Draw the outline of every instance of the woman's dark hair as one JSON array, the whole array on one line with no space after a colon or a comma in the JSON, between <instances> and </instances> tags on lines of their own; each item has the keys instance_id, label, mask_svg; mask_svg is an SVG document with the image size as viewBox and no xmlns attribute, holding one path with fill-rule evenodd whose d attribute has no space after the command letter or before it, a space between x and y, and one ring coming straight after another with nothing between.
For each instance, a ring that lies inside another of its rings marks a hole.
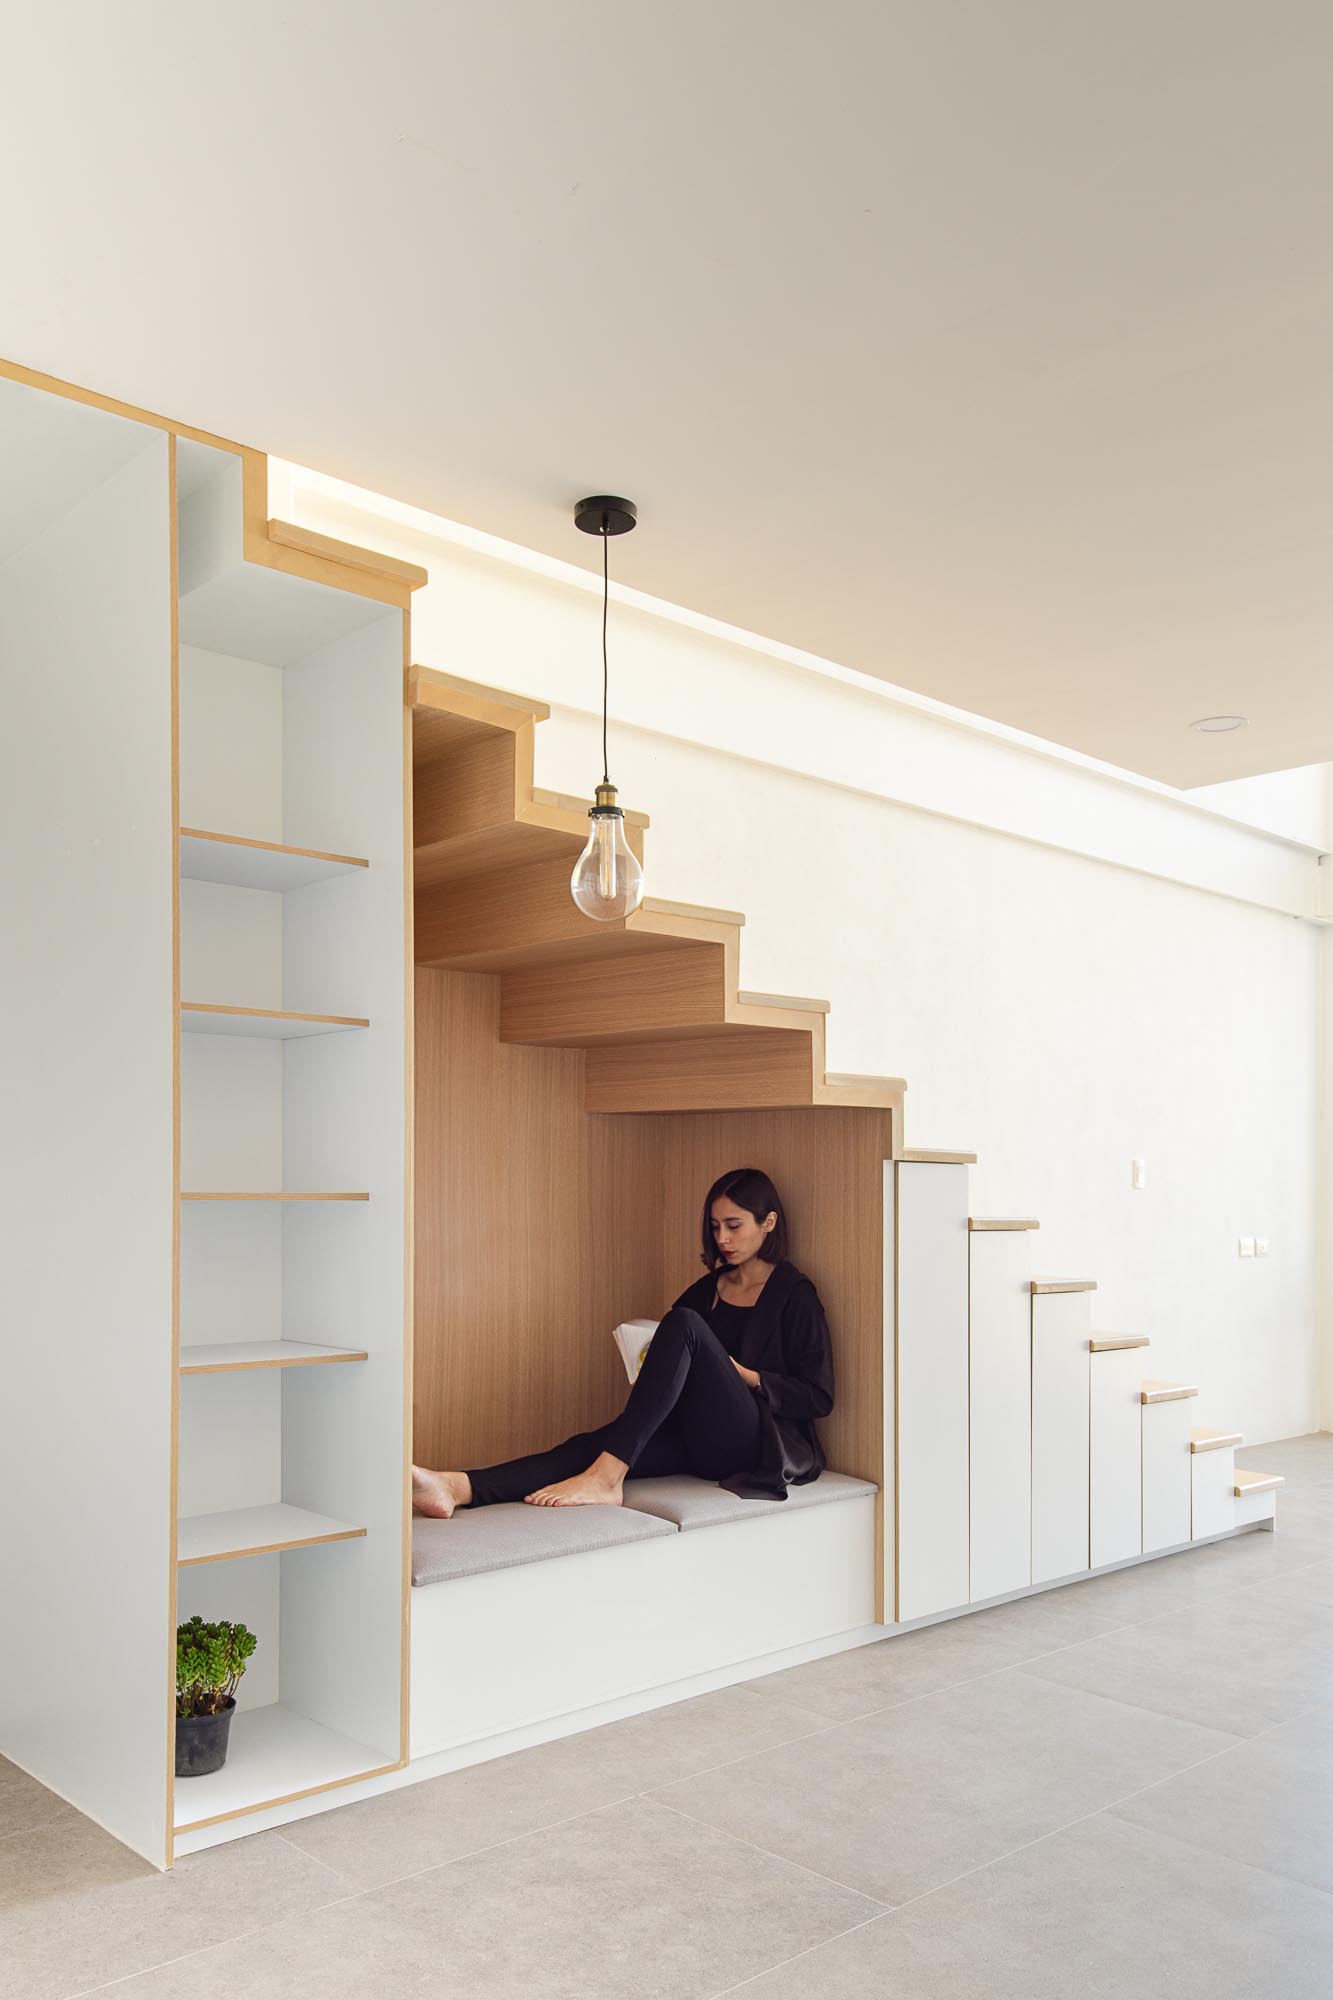
<instances>
[{"instance_id":1,"label":"woman's dark hair","mask_svg":"<svg viewBox=\"0 0 1333 2000\"><path fill-rule=\"evenodd\" d=\"M771 1179L760 1170L750 1167L729 1171L715 1181L705 1198L701 1226L703 1261L710 1272L723 1263L712 1232L712 1208L715 1201L728 1196L760 1224L770 1212L776 1214L776 1224L757 1253L761 1260L776 1264L786 1259L788 1248L788 1229L782 1202Z\"/></svg>"}]
</instances>

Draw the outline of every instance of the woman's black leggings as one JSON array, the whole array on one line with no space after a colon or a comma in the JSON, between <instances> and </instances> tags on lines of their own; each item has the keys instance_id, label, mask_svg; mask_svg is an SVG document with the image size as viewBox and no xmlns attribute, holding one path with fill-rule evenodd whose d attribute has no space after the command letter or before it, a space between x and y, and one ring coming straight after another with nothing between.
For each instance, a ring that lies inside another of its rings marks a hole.
<instances>
[{"instance_id":1,"label":"woman's black leggings","mask_svg":"<svg viewBox=\"0 0 1333 2000\"><path fill-rule=\"evenodd\" d=\"M538 1488L585 1471L602 1451L624 1460L634 1478L686 1473L716 1481L733 1472L753 1470L758 1464L761 1434L759 1401L706 1321L692 1309L672 1308L661 1322L620 1416L601 1428L575 1435L549 1450L469 1472L474 1505L521 1500Z\"/></svg>"}]
</instances>

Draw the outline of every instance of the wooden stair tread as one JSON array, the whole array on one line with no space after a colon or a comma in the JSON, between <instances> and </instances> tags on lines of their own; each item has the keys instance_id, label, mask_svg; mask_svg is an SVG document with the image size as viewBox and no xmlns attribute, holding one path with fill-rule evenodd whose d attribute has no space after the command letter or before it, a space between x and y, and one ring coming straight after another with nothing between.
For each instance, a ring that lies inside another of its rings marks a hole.
<instances>
[{"instance_id":1,"label":"wooden stair tread","mask_svg":"<svg viewBox=\"0 0 1333 2000\"><path fill-rule=\"evenodd\" d=\"M970 1232L1015 1231L1028 1231L1040 1229L1040 1223L1034 1219L1006 1219L969 1217L968 1226Z\"/></svg>"},{"instance_id":2,"label":"wooden stair tread","mask_svg":"<svg viewBox=\"0 0 1333 2000\"><path fill-rule=\"evenodd\" d=\"M744 913L719 909L660 898L645 896L636 915L677 916L697 921L742 927L747 923ZM625 921L631 924L636 920L633 915Z\"/></svg>"},{"instance_id":3,"label":"wooden stair tread","mask_svg":"<svg viewBox=\"0 0 1333 2000\"><path fill-rule=\"evenodd\" d=\"M1198 1386L1177 1383L1156 1379L1145 1379L1140 1383L1141 1403L1147 1405L1191 1398L1199 1394Z\"/></svg>"},{"instance_id":4,"label":"wooden stair tread","mask_svg":"<svg viewBox=\"0 0 1333 2000\"><path fill-rule=\"evenodd\" d=\"M1247 1469L1237 1468L1234 1489L1235 1497L1244 1497L1250 1493L1275 1489L1285 1483L1285 1475L1266 1473L1254 1468Z\"/></svg>"},{"instance_id":5,"label":"wooden stair tread","mask_svg":"<svg viewBox=\"0 0 1333 2000\"><path fill-rule=\"evenodd\" d=\"M926 1149L904 1149L897 1157L902 1164L975 1164L978 1156L973 1153Z\"/></svg>"},{"instance_id":6,"label":"wooden stair tread","mask_svg":"<svg viewBox=\"0 0 1333 2000\"><path fill-rule=\"evenodd\" d=\"M897 1089L906 1089L905 1079L865 1073L845 1073L825 1072L825 1083L831 1087L848 1088L885 1085Z\"/></svg>"},{"instance_id":7,"label":"wooden stair tread","mask_svg":"<svg viewBox=\"0 0 1333 2000\"><path fill-rule=\"evenodd\" d=\"M1092 1335L1089 1345L1091 1352L1109 1352L1148 1347L1150 1343L1149 1337L1140 1335L1117 1335L1106 1333Z\"/></svg>"},{"instance_id":8,"label":"wooden stair tread","mask_svg":"<svg viewBox=\"0 0 1333 2000\"><path fill-rule=\"evenodd\" d=\"M349 543L276 518L270 518L266 524L269 542L330 560L407 585L409 591L421 588L429 582L429 573L424 567Z\"/></svg>"},{"instance_id":9,"label":"wooden stair tread","mask_svg":"<svg viewBox=\"0 0 1333 2000\"><path fill-rule=\"evenodd\" d=\"M831 1004L826 1000L766 993L748 990L739 990L737 997L740 1004L749 1007L829 1014Z\"/></svg>"},{"instance_id":10,"label":"wooden stair tread","mask_svg":"<svg viewBox=\"0 0 1333 2000\"><path fill-rule=\"evenodd\" d=\"M436 689L445 694L451 692L501 707L514 709L535 720L549 719L550 704L468 680L437 669L414 664L407 670L409 700L416 689Z\"/></svg>"},{"instance_id":11,"label":"wooden stair tread","mask_svg":"<svg viewBox=\"0 0 1333 2000\"><path fill-rule=\"evenodd\" d=\"M593 800L534 786L530 795L536 804L556 810L586 816L593 806ZM627 824L647 828L650 824L649 814L624 807L624 819Z\"/></svg>"},{"instance_id":12,"label":"wooden stair tread","mask_svg":"<svg viewBox=\"0 0 1333 2000\"><path fill-rule=\"evenodd\" d=\"M1196 1453L1237 1446L1243 1443L1242 1434L1231 1431L1225 1431L1201 1427L1193 1427L1190 1431L1190 1451Z\"/></svg>"},{"instance_id":13,"label":"wooden stair tread","mask_svg":"<svg viewBox=\"0 0 1333 2000\"><path fill-rule=\"evenodd\" d=\"M499 975L502 1042L584 1050L584 1110L594 1113L829 1107L891 1114L883 1127L886 1158L901 1144L902 1078L824 1071L826 1000L753 991L739 987L738 956L744 913L649 894L629 916L603 925L577 911L569 894L570 867L587 839L588 801L534 785L533 726L550 715L547 705L415 665L403 683L413 722L415 954L421 968ZM625 811L630 847L641 856L648 815Z\"/></svg>"},{"instance_id":14,"label":"wooden stair tread","mask_svg":"<svg viewBox=\"0 0 1333 2000\"><path fill-rule=\"evenodd\" d=\"M1091 1291L1097 1290L1097 1281L1065 1279L1050 1277L1033 1278L1030 1282L1031 1295L1039 1295Z\"/></svg>"}]
</instances>

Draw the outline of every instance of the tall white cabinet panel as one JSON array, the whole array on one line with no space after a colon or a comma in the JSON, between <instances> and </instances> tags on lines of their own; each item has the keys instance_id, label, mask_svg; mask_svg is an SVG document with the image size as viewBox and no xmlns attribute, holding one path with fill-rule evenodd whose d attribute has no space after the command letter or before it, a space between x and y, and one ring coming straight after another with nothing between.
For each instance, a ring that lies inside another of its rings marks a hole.
<instances>
[{"instance_id":1,"label":"tall white cabinet panel","mask_svg":"<svg viewBox=\"0 0 1333 2000\"><path fill-rule=\"evenodd\" d=\"M1139 1555L1142 1547L1141 1420L1140 1384L1144 1351L1143 1347L1093 1352L1090 1357L1090 1565L1093 1569Z\"/></svg>"},{"instance_id":2,"label":"tall white cabinet panel","mask_svg":"<svg viewBox=\"0 0 1333 2000\"><path fill-rule=\"evenodd\" d=\"M1089 1383L1090 1292L1033 1293L1032 1298L1032 1583L1037 1584L1085 1570L1089 1564Z\"/></svg>"},{"instance_id":3,"label":"tall white cabinet panel","mask_svg":"<svg viewBox=\"0 0 1333 2000\"><path fill-rule=\"evenodd\" d=\"M1191 1474L1189 1442L1193 1401L1185 1399L1142 1406L1143 1490L1143 1549L1145 1553L1186 1543L1191 1539Z\"/></svg>"},{"instance_id":4,"label":"tall white cabinet panel","mask_svg":"<svg viewBox=\"0 0 1333 2000\"><path fill-rule=\"evenodd\" d=\"M3 846L4 1033L0 1040L0 1200L5 1220L0 1289L5 1381L0 1393L0 1751L157 1865L165 1856L167 1801L173 1295L173 803L169 439L156 429L0 379L0 842Z\"/></svg>"},{"instance_id":5,"label":"tall white cabinet panel","mask_svg":"<svg viewBox=\"0 0 1333 2000\"><path fill-rule=\"evenodd\" d=\"M1031 1238L1027 1231L973 1231L970 1240L970 1599L975 1602L1024 1589L1031 1583Z\"/></svg>"},{"instance_id":6,"label":"tall white cabinet panel","mask_svg":"<svg viewBox=\"0 0 1333 2000\"><path fill-rule=\"evenodd\" d=\"M1191 1453L1191 1538L1196 1540L1227 1533L1237 1525L1237 1502L1235 1492L1235 1445Z\"/></svg>"},{"instance_id":7,"label":"tall white cabinet panel","mask_svg":"<svg viewBox=\"0 0 1333 2000\"><path fill-rule=\"evenodd\" d=\"M897 1621L906 1622L967 1603L969 1595L968 1174L966 1165L900 1162L895 1167L897 1430Z\"/></svg>"}]
</instances>

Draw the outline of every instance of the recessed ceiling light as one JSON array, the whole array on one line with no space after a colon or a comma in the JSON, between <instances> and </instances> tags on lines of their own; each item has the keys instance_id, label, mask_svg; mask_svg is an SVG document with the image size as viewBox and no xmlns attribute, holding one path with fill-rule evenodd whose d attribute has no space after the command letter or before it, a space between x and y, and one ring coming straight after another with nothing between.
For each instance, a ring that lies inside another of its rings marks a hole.
<instances>
[{"instance_id":1,"label":"recessed ceiling light","mask_svg":"<svg viewBox=\"0 0 1333 2000\"><path fill-rule=\"evenodd\" d=\"M1247 718L1241 716L1219 715L1196 720L1191 725L1194 729L1207 733L1221 733L1231 731L1246 726Z\"/></svg>"}]
</instances>

